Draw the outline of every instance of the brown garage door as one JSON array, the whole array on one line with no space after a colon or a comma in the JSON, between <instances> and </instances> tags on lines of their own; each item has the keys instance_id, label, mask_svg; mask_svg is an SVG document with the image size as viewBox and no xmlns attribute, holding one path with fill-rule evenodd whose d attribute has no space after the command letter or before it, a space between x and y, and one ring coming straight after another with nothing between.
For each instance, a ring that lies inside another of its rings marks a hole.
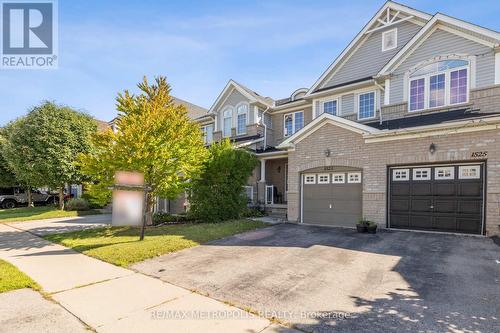
<instances>
[{"instance_id":1,"label":"brown garage door","mask_svg":"<svg viewBox=\"0 0 500 333\"><path fill-rule=\"evenodd\" d=\"M362 176L361 172L343 171L336 171L334 172L310 173L303 174L303 204L302 219L303 223L335 226L354 227L356 223L362 216Z\"/></svg>"},{"instance_id":2,"label":"brown garage door","mask_svg":"<svg viewBox=\"0 0 500 333\"><path fill-rule=\"evenodd\" d=\"M431 166L398 167L389 169L390 184L389 189L389 227L396 228L478 234L482 233L483 223L484 163L466 164Z\"/></svg>"}]
</instances>

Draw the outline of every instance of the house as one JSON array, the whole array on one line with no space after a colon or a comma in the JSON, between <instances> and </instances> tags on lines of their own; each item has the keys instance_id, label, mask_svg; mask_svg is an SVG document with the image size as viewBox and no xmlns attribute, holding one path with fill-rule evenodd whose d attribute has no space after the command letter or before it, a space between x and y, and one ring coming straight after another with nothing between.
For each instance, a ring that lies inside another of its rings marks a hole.
<instances>
[{"instance_id":1,"label":"house","mask_svg":"<svg viewBox=\"0 0 500 333\"><path fill-rule=\"evenodd\" d=\"M253 150L260 161L246 188L249 199L272 214L280 214L290 222L298 223L352 227L362 217L378 222L380 227L488 235L500 234L500 33L440 13L432 15L389 0L371 19L311 87L297 89L287 98L276 100L261 95L233 80L229 81L216 99L208 113L200 119L207 143L229 138L238 146Z\"/></svg>"}]
</instances>

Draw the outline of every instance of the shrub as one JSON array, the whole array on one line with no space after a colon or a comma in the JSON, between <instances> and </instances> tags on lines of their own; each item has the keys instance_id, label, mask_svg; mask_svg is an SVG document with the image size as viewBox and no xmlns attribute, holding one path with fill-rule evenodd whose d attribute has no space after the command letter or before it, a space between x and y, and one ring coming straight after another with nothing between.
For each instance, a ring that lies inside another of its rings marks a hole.
<instances>
[{"instance_id":1,"label":"shrub","mask_svg":"<svg viewBox=\"0 0 500 333\"><path fill-rule=\"evenodd\" d=\"M89 183L85 185L85 191L81 197L87 200L91 208L102 208L111 202L112 196L112 191L108 189L106 185L102 183L95 184Z\"/></svg>"},{"instance_id":2,"label":"shrub","mask_svg":"<svg viewBox=\"0 0 500 333\"><path fill-rule=\"evenodd\" d=\"M260 210L256 208L247 208L247 210L246 210L242 213L242 217L262 217L266 215Z\"/></svg>"},{"instance_id":3,"label":"shrub","mask_svg":"<svg viewBox=\"0 0 500 333\"><path fill-rule=\"evenodd\" d=\"M197 220L204 222L217 222L232 219L240 218L247 209L247 199L244 193L244 186L256 165L258 161L254 155L244 150L233 148L228 140L219 143L215 143L209 147L209 158L205 161L202 172L199 178L193 179L189 195L190 209L190 214Z\"/></svg>"},{"instance_id":4,"label":"shrub","mask_svg":"<svg viewBox=\"0 0 500 333\"><path fill-rule=\"evenodd\" d=\"M89 210L89 204L87 200L83 198L73 198L68 201L66 205L66 210L73 211L78 211Z\"/></svg>"},{"instance_id":5,"label":"shrub","mask_svg":"<svg viewBox=\"0 0 500 333\"><path fill-rule=\"evenodd\" d=\"M164 212L158 212L153 214L153 225L166 224L170 224L191 222L193 221L192 217L185 214L171 214Z\"/></svg>"}]
</instances>

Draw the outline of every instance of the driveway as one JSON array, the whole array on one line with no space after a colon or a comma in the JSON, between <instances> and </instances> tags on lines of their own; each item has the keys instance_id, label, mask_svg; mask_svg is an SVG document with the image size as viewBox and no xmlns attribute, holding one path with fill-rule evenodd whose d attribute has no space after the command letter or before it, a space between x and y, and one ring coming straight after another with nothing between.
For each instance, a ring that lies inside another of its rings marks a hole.
<instances>
[{"instance_id":1,"label":"driveway","mask_svg":"<svg viewBox=\"0 0 500 333\"><path fill-rule=\"evenodd\" d=\"M97 215L93 215L69 217L65 217L39 220L33 220L18 222L9 222L7 224L15 228L32 233L39 236L43 236L48 234L69 232L109 226L111 223L111 214L101 214Z\"/></svg>"},{"instance_id":2,"label":"driveway","mask_svg":"<svg viewBox=\"0 0 500 333\"><path fill-rule=\"evenodd\" d=\"M500 263L500 247L490 238L396 231L379 232L375 235L357 234L354 230L287 224L282 224L238 235L143 262L132 268L179 286L205 293L214 298L230 302L242 308L248 307L269 317L274 316L307 332L415 332L419 331L432 332L496 332L500 331Z\"/></svg>"}]
</instances>

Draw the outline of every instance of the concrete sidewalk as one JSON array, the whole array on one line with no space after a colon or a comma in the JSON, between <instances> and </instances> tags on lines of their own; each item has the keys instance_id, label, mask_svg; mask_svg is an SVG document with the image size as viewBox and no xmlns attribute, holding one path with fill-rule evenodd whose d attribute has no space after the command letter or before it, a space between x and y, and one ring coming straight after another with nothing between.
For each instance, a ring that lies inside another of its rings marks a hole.
<instances>
[{"instance_id":1,"label":"concrete sidewalk","mask_svg":"<svg viewBox=\"0 0 500 333\"><path fill-rule=\"evenodd\" d=\"M287 328L271 324L269 320L257 316L215 300L127 269L117 267L44 240L30 233L5 225L0 225L0 258L9 261L36 281L52 298L85 323L99 332L215 332L267 332L294 332Z\"/></svg>"}]
</instances>

